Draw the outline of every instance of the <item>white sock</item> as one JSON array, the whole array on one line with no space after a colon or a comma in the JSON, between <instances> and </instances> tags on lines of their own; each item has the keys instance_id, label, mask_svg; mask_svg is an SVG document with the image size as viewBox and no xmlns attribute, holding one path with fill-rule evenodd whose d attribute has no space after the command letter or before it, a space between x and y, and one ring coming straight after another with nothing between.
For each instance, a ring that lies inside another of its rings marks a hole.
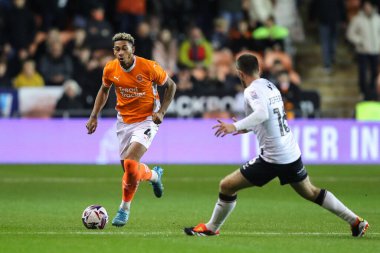
<instances>
[{"instance_id":1,"label":"white sock","mask_svg":"<svg viewBox=\"0 0 380 253\"><path fill-rule=\"evenodd\" d=\"M120 209L121 208L126 211L129 211L130 209L131 201L127 202L122 201L120 205Z\"/></svg>"},{"instance_id":2,"label":"white sock","mask_svg":"<svg viewBox=\"0 0 380 253\"><path fill-rule=\"evenodd\" d=\"M209 221L205 224L208 229L214 232L218 231L234 208L235 208L236 204L236 196L234 196L235 200L231 201L224 201L219 198L216 204L211 217Z\"/></svg>"},{"instance_id":3,"label":"white sock","mask_svg":"<svg viewBox=\"0 0 380 253\"><path fill-rule=\"evenodd\" d=\"M158 175L156 171L152 170L151 169L152 175L150 180L148 181L153 182L154 182L154 183L158 181Z\"/></svg>"},{"instance_id":4,"label":"white sock","mask_svg":"<svg viewBox=\"0 0 380 253\"><path fill-rule=\"evenodd\" d=\"M330 192L326 190L326 194L322 204L323 205L321 206L330 211L347 222L351 225L355 223L358 216L349 209L340 201Z\"/></svg>"}]
</instances>

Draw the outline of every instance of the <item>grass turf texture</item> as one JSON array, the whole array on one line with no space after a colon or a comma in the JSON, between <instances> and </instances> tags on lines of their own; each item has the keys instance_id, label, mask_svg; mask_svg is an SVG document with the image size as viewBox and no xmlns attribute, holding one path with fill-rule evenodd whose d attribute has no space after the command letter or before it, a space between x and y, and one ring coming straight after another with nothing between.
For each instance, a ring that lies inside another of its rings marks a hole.
<instances>
[{"instance_id":1,"label":"grass turf texture","mask_svg":"<svg viewBox=\"0 0 380 253\"><path fill-rule=\"evenodd\" d=\"M290 252L378 252L380 245L380 203L379 199L380 171L379 166L308 166L309 175L316 185L330 190L350 208L367 219L370 223L369 231L363 239L352 238L347 224L325 210L314 204L303 200L288 186L280 186L277 179L262 188L250 188L239 193L237 206L223 228L219 237L186 237L182 231L183 227L207 221L211 214L218 194L218 183L221 178L234 170L238 166L209 166L173 165L163 166L165 170L164 179L165 190L163 198L155 199L151 186L145 182L141 184L132 204L132 210L129 221L125 227L115 228L110 223L117 210L121 195L121 168L117 166L47 165L0 165L0 203L1 211L0 234L0 252L135 252L279 252L283 253ZM90 204L104 205L111 219L104 230L87 230L81 223L81 212Z\"/></svg>"}]
</instances>

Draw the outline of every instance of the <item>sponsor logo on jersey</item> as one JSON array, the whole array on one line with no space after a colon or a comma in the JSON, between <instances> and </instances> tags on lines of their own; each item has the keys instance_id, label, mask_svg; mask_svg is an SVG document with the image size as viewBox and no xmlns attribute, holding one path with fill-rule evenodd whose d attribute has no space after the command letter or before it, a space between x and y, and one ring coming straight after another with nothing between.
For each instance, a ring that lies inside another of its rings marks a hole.
<instances>
[{"instance_id":1,"label":"sponsor logo on jersey","mask_svg":"<svg viewBox=\"0 0 380 253\"><path fill-rule=\"evenodd\" d=\"M122 97L127 98L142 97L146 95L146 92L140 92L137 87L131 88L129 88L117 87L119 92Z\"/></svg>"}]
</instances>

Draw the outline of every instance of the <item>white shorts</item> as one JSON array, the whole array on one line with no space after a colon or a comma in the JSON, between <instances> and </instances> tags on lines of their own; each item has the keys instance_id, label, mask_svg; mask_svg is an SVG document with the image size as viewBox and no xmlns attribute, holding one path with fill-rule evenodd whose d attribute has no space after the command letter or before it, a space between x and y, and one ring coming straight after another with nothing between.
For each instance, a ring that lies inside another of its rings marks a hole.
<instances>
[{"instance_id":1,"label":"white shorts","mask_svg":"<svg viewBox=\"0 0 380 253\"><path fill-rule=\"evenodd\" d=\"M125 157L128 148L131 143L137 142L143 145L148 149L152 142L158 130L159 126L152 121L151 117L150 117L144 121L136 123L128 124L124 123L119 117L118 119L116 129L117 127L117 135L119 142L119 148L120 158L122 161Z\"/></svg>"}]
</instances>

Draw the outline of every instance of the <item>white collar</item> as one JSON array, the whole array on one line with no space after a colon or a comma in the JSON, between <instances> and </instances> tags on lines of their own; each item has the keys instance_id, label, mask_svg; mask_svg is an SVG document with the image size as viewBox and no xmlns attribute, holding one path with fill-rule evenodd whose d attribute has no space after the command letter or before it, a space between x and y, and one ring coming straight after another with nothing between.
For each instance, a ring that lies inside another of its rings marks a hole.
<instances>
[{"instance_id":1,"label":"white collar","mask_svg":"<svg viewBox=\"0 0 380 253\"><path fill-rule=\"evenodd\" d=\"M124 69L120 64L119 62L119 64L123 71L126 72L131 72L132 71L136 64L136 58L137 57L133 56L133 63L128 69Z\"/></svg>"}]
</instances>

